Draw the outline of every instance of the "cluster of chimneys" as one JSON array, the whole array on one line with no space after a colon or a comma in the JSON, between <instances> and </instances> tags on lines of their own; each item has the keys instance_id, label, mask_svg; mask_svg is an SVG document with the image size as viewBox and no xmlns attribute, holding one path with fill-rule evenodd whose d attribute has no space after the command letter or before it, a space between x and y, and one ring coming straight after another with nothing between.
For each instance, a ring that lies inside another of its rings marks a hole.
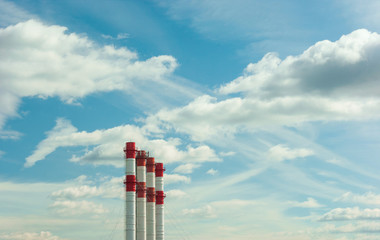
<instances>
[{"instance_id":1,"label":"cluster of chimneys","mask_svg":"<svg viewBox=\"0 0 380 240\"><path fill-rule=\"evenodd\" d=\"M135 142L127 142L124 150L126 161L126 176L125 180L126 190L126 240L164 240L164 197L165 199L164 188L163 173L165 170L162 163L155 163L155 159L148 154L143 150L136 150Z\"/></svg>"}]
</instances>

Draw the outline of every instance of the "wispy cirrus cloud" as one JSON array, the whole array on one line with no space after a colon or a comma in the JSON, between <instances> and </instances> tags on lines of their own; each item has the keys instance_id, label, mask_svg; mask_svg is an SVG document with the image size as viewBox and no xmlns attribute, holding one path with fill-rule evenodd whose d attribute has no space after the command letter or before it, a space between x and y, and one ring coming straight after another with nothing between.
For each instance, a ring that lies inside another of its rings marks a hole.
<instances>
[{"instance_id":1,"label":"wispy cirrus cloud","mask_svg":"<svg viewBox=\"0 0 380 240\"><path fill-rule=\"evenodd\" d=\"M38 17L34 15L17 6L17 5L10 1L2 0L0 0L0 27L7 26L11 24L15 24L19 22L25 21L33 18L35 19Z\"/></svg>"},{"instance_id":2,"label":"wispy cirrus cloud","mask_svg":"<svg viewBox=\"0 0 380 240\"><path fill-rule=\"evenodd\" d=\"M303 202L293 202L295 201L288 202L288 204L294 207L309 208L319 208L325 206L321 204L315 199L310 197L305 201Z\"/></svg>"}]
</instances>

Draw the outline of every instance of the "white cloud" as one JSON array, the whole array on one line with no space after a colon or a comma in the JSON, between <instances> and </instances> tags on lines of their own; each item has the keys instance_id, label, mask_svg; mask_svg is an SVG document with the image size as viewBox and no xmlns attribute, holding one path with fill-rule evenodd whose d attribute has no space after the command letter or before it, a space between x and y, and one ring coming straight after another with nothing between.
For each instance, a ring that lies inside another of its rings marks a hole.
<instances>
[{"instance_id":1,"label":"white cloud","mask_svg":"<svg viewBox=\"0 0 380 240\"><path fill-rule=\"evenodd\" d=\"M291 149L283 145L279 144L270 148L267 153L267 156L269 160L281 161L294 159L298 158L302 158L313 155L314 153L312 150L303 148L299 149Z\"/></svg>"},{"instance_id":2,"label":"white cloud","mask_svg":"<svg viewBox=\"0 0 380 240\"><path fill-rule=\"evenodd\" d=\"M156 124L160 123L167 127L171 126L178 132L190 134L194 140L199 141L213 139L217 137L227 137L239 131L244 131L275 126L295 126L300 123L319 121L342 121L353 120L357 121L375 119L380 118L380 84L378 63L380 59L380 35L361 29L344 36L335 42L325 41L318 42L298 56L290 56L283 60L279 59L275 54L267 54L260 62L253 64L249 64L245 70L244 75L219 88L218 92L225 95L221 101L209 95L200 96L186 106L169 110L165 109L152 116L147 120ZM240 96L229 97L229 94L240 94Z\"/></svg>"},{"instance_id":3,"label":"white cloud","mask_svg":"<svg viewBox=\"0 0 380 240\"><path fill-rule=\"evenodd\" d=\"M214 209L209 205L207 205L201 208L185 209L182 210L183 215L194 217L205 218L215 218L216 216L214 212Z\"/></svg>"},{"instance_id":4,"label":"white cloud","mask_svg":"<svg viewBox=\"0 0 380 240\"><path fill-rule=\"evenodd\" d=\"M322 221L329 221L350 220L361 220L365 219L378 220L380 219L380 209L374 208L376 209L366 209L362 210L357 207L353 207L355 208L336 208L325 214L319 219Z\"/></svg>"},{"instance_id":5,"label":"white cloud","mask_svg":"<svg viewBox=\"0 0 380 240\"><path fill-rule=\"evenodd\" d=\"M342 196L335 200L337 201L348 202L364 204L369 205L380 205L380 195L376 194L372 192L368 192L362 195L355 194L350 192L347 192L342 195Z\"/></svg>"},{"instance_id":6,"label":"white cloud","mask_svg":"<svg viewBox=\"0 0 380 240\"><path fill-rule=\"evenodd\" d=\"M64 239L54 235L50 232L44 231L42 231L38 233L32 232L19 233L3 234L0 235L0 239L5 240L64 240Z\"/></svg>"},{"instance_id":7,"label":"white cloud","mask_svg":"<svg viewBox=\"0 0 380 240\"><path fill-rule=\"evenodd\" d=\"M206 172L206 173L210 175L215 176L217 173L218 175L218 170L216 170L212 168L210 169Z\"/></svg>"},{"instance_id":8,"label":"white cloud","mask_svg":"<svg viewBox=\"0 0 380 240\"><path fill-rule=\"evenodd\" d=\"M53 198L62 199L60 198L69 199L74 199L86 197L91 197L98 196L102 194L101 190L95 186L91 186L83 185L84 186L75 187L71 187L56 191L51 194L51 197Z\"/></svg>"},{"instance_id":9,"label":"white cloud","mask_svg":"<svg viewBox=\"0 0 380 240\"><path fill-rule=\"evenodd\" d=\"M164 174L164 178L165 184L171 184L180 182L189 183L191 182L191 178L190 177L176 174Z\"/></svg>"},{"instance_id":10,"label":"white cloud","mask_svg":"<svg viewBox=\"0 0 380 240\"><path fill-rule=\"evenodd\" d=\"M167 140L159 139L148 140L149 133L142 128L131 125L124 125L112 128L100 130L96 130L92 132L79 131L66 119L61 118L57 120L56 126L51 131L47 132L47 138L40 142L32 154L26 158L25 167L31 167L37 162L46 158L51 153L55 151L58 147L66 147L79 146L88 147L83 155L73 155L70 161L82 163L91 163L97 165L111 165L122 168L125 164L123 158L123 149L125 141L128 136L132 136L137 145L141 149L146 149L155 157L158 162L163 161L167 164L175 162L181 162L185 161L189 163L193 163L198 165L203 162L209 162L222 161L216 154L215 151L206 145L202 145L195 147L188 145L185 151L178 149L181 144L180 140L171 138Z\"/></svg>"},{"instance_id":11,"label":"white cloud","mask_svg":"<svg viewBox=\"0 0 380 240\"><path fill-rule=\"evenodd\" d=\"M213 206L213 207L221 209L230 208L243 208L249 206L257 205L257 202L252 200L233 199L230 200L218 201L216 201L209 204Z\"/></svg>"},{"instance_id":12,"label":"white cloud","mask_svg":"<svg viewBox=\"0 0 380 240\"><path fill-rule=\"evenodd\" d=\"M309 197L306 201L302 202L288 202L291 206L305 208L318 208L323 207L323 205L319 203L318 202L318 201L313 198Z\"/></svg>"},{"instance_id":13,"label":"white cloud","mask_svg":"<svg viewBox=\"0 0 380 240\"><path fill-rule=\"evenodd\" d=\"M183 198L188 195L183 191L178 189L172 189L174 190L170 190L166 192L167 197L171 199L179 199Z\"/></svg>"},{"instance_id":14,"label":"white cloud","mask_svg":"<svg viewBox=\"0 0 380 240\"><path fill-rule=\"evenodd\" d=\"M81 201L61 200L57 200L48 207L58 214L65 216L74 216L92 214L103 214L108 212L109 211L105 208L104 208L102 204L97 204L93 202L83 200Z\"/></svg>"},{"instance_id":15,"label":"white cloud","mask_svg":"<svg viewBox=\"0 0 380 240\"><path fill-rule=\"evenodd\" d=\"M320 230L324 232L341 233L376 233L380 232L380 224L377 222L359 222L361 223L343 225L341 226L337 226L332 224L328 224L322 227ZM368 238L355 238L358 239L366 239ZM368 239L371 239L370 236Z\"/></svg>"},{"instance_id":16,"label":"white cloud","mask_svg":"<svg viewBox=\"0 0 380 240\"><path fill-rule=\"evenodd\" d=\"M228 156L232 156L236 154L236 152L230 151L228 152L220 152L220 156L224 156L222 157Z\"/></svg>"},{"instance_id":17,"label":"white cloud","mask_svg":"<svg viewBox=\"0 0 380 240\"><path fill-rule=\"evenodd\" d=\"M272 53L266 55L262 60L255 64L249 64L245 70L245 74L230 83L223 86L218 90L222 93L227 94L241 92L245 93L252 97L254 95L268 99L284 96L313 96L366 97L370 96L375 97L379 94L379 89L372 89L379 84L376 76L379 71L376 62L380 56L374 53L380 52L380 35L362 29L343 36L335 42L327 41L329 40L321 41L312 46L300 55L296 56L289 56L283 61Z\"/></svg>"},{"instance_id":18,"label":"white cloud","mask_svg":"<svg viewBox=\"0 0 380 240\"><path fill-rule=\"evenodd\" d=\"M195 169L200 167L201 166L200 164L188 163L187 164L183 164L175 168L173 171L179 173L187 174L191 174L194 170Z\"/></svg>"},{"instance_id":19,"label":"white cloud","mask_svg":"<svg viewBox=\"0 0 380 240\"><path fill-rule=\"evenodd\" d=\"M120 33L115 37L113 37L109 35L106 35L102 34L102 36L103 38L108 39L120 40L129 38L131 36L127 33Z\"/></svg>"},{"instance_id":20,"label":"white cloud","mask_svg":"<svg viewBox=\"0 0 380 240\"><path fill-rule=\"evenodd\" d=\"M0 139L10 139L15 140L19 139L22 135L21 133L16 131L10 130L0 130ZM1 112L0 114L1 115ZM0 117L1 119L1 116Z\"/></svg>"},{"instance_id":21,"label":"white cloud","mask_svg":"<svg viewBox=\"0 0 380 240\"><path fill-rule=\"evenodd\" d=\"M214 218L223 216L230 217L235 214L239 214L247 208L252 209L252 205L253 206L257 205L257 202L250 200L234 199L230 199L232 200L214 201L206 204L202 207L189 209L183 209L182 213L188 216L200 218Z\"/></svg>"},{"instance_id":22,"label":"white cloud","mask_svg":"<svg viewBox=\"0 0 380 240\"><path fill-rule=\"evenodd\" d=\"M10 117L18 116L17 109L23 97L38 97L42 98L57 97L67 103L75 103L80 99L90 94L98 92L107 92L117 90L133 93L143 86L146 88L163 86L167 87L166 94L171 95L169 90L176 88L179 95L187 97L190 93L186 88L168 80L178 65L175 59L171 56L156 56L139 62L137 54L124 47L119 49L112 46L99 46L86 37L73 33L67 33L67 27L55 25L47 25L35 20L30 20L0 29L0 49L2 53L0 57L0 82L1 86L0 95L0 130L4 125L6 120ZM1 4L10 4L1 0Z\"/></svg>"},{"instance_id":23,"label":"white cloud","mask_svg":"<svg viewBox=\"0 0 380 240\"><path fill-rule=\"evenodd\" d=\"M124 198L124 186L123 188L124 177L105 177L96 185L94 182L83 179L83 176L80 176L72 182L73 186L67 187L63 189L52 192L50 195L51 198L62 201L65 200L74 200L84 198L93 198L97 197L104 198L117 198L121 199ZM92 184L90 185L82 185L84 184Z\"/></svg>"}]
</instances>

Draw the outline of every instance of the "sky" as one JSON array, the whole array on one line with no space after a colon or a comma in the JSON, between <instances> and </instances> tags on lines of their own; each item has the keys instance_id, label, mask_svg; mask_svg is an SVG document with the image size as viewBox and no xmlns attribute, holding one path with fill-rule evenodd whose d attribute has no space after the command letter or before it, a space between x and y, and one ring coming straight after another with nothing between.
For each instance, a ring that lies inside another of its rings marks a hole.
<instances>
[{"instance_id":1,"label":"sky","mask_svg":"<svg viewBox=\"0 0 380 240\"><path fill-rule=\"evenodd\" d=\"M254 0L208 0L148 1L117 0L101 1L70 0L58 1L34 0L0 0L0 240L101 240L124 239L124 194L123 179L125 163L123 149L126 141L133 141L165 165L165 239L228 240L262 239L271 240L380 240L380 234L380 88L380 3L375 0L264 1Z\"/></svg>"}]
</instances>

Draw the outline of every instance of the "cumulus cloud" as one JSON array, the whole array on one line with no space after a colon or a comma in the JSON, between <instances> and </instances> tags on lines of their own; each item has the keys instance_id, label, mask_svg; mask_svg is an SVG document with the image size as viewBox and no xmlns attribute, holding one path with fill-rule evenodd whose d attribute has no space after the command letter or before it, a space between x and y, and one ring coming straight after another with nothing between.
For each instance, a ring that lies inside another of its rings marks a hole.
<instances>
[{"instance_id":1,"label":"cumulus cloud","mask_svg":"<svg viewBox=\"0 0 380 240\"><path fill-rule=\"evenodd\" d=\"M336 208L325 214L319 219L322 221L329 221L350 220L379 220L380 218L380 209L374 208L376 209L366 209L362 210L357 207L353 207L355 208Z\"/></svg>"},{"instance_id":2,"label":"cumulus cloud","mask_svg":"<svg viewBox=\"0 0 380 240\"><path fill-rule=\"evenodd\" d=\"M197 98L184 107L162 110L148 120L172 126L176 131L190 134L194 140L200 140L212 139L218 136L227 136L243 130L252 130L276 125L294 126L300 123L315 121L339 121L376 119L380 117L380 77L380 35L362 29L343 36L335 42L325 40L315 44L298 56L290 56L282 60L275 54L269 53L260 61L247 66L242 76L219 88L218 92L224 96L222 100L209 95L204 95ZM229 96L234 93L234 97Z\"/></svg>"},{"instance_id":3,"label":"cumulus cloud","mask_svg":"<svg viewBox=\"0 0 380 240\"><path fill-rule=\"evenodd\" d=\"M379 71L377 61L380 56L378 53L380 50L380 35L376 33L372 33L364 29L362 29L343 36L335 42L325 40L315 44L298 56L290 56L282 61L275 54L271 53L267 54L261 61L255 64L249 64L245 70L245 75L223 86L219 90L221 93L226 94L242 92L250 96L257 95L263 98L269 99L278 97L291 95L302 96L341 96L350 97L355 96L360 97L377 96L380 90L372 88L379 85L378 75Z\"/></svg>"},{"instance_id":4,"label":"cumulus cloud","mask_svg":"<svg viewBox=\"0 0 380 240\"><path fill-rule=\"evenodd\" d=\"M155 83L172 87L176 83L169 83L166 79L176 68L178 64L172 56L156 56L140 62L136 53L126 48L116 48L110 45L100 46L84 36L73 33L68 33L66 27L55 25L48 25L36 20L29 20L0 29L0 83L1 87L0 94L0 129L3 127L7 118L17 116L17 109L23 97L38 97L42 98L57 97L66 103L76 103L78 99L82 98L92 93L119 90L130 93L146 82ZM177 91L181 92L183 88L179 87Z\"/></svg>"},{"instance_id":5,"label":"cumulus cloud","mask_svg":"<svg viewBox=\"0 0 380 240\"><path fill-rule=\"evenodd\" d=\"M0 239L5 240L66 240L64 239L54 235L50 232L44 231L42 231L38 233L32 232L18 233L4 234L0 235Z\"/></svg>"},{"instance_id":6,"label":"cumulus cloud","mask_svg":"<svg viewBox=\"0 0 380 240\"><path fill-rule=\"evenodd\" d=\"M125 164L123 160L123 145L128 136L133 136L134 140L141 149L149 149L150 153L159 161L164 161L165 163L184 162L199 164L203 162L208 162L221 161L213 149L206 145L202 145L195 147L187 145L186 150L180 150L181 141L178 139L148 139L149 134L142 128L132 125L123 125L108 129L96 130L92 132L80 131L72 125L68 119L59 118L54 128L50 131L46 133L47 137L39 143L33 153L26 158L25 167L31 167L37 162L46 158L51 153L60 147L65 147L80 146L87 147L84 155L73 155L71 161L81 163L79 164L90 163L96 165L112 165L116 167L123 167Z\"/></svg>"},{"instance_id":7,"label":"cumulus cloud","mask_svg":"<svg viewBox=\"0 0 380 240\"><path fill-rule=\"evenodd\" d=\"M347 192L342 195L342 196L335 200L337 201L348 202L364 204L369 205L380 205L380 195L372 192L368 192L362 195L351 193L353 192Z\"/></svg>"},{"instance_id":8,"label":"cumulus cloud","mask_svg":"<svg viewBox=\"0 0 380 240\"><path fill-rule=\"evenodd\" d=\"M297 149L291 149L285 146L280 144L272 147L268 150L267 155L268 159L270 160L281 161L299 158L302 158L313 155L314 153L312 150L303 148Z\"/></svg>"},{"instance_id":9,"label":"cumulus cloud","mask_svg":"<svg viewBox=\"0 0 380 240\"><path fill-rule=\"evenodd\" d=\"M65 216L74 216L92 214L103 214L108 212L109 211L105 208L104 208L102 204L96 204L96 203L84 200L80 201L62 200L64 201L58 200L49 206L50 209L59 214Z\"/></svg>"}]
</instances>

